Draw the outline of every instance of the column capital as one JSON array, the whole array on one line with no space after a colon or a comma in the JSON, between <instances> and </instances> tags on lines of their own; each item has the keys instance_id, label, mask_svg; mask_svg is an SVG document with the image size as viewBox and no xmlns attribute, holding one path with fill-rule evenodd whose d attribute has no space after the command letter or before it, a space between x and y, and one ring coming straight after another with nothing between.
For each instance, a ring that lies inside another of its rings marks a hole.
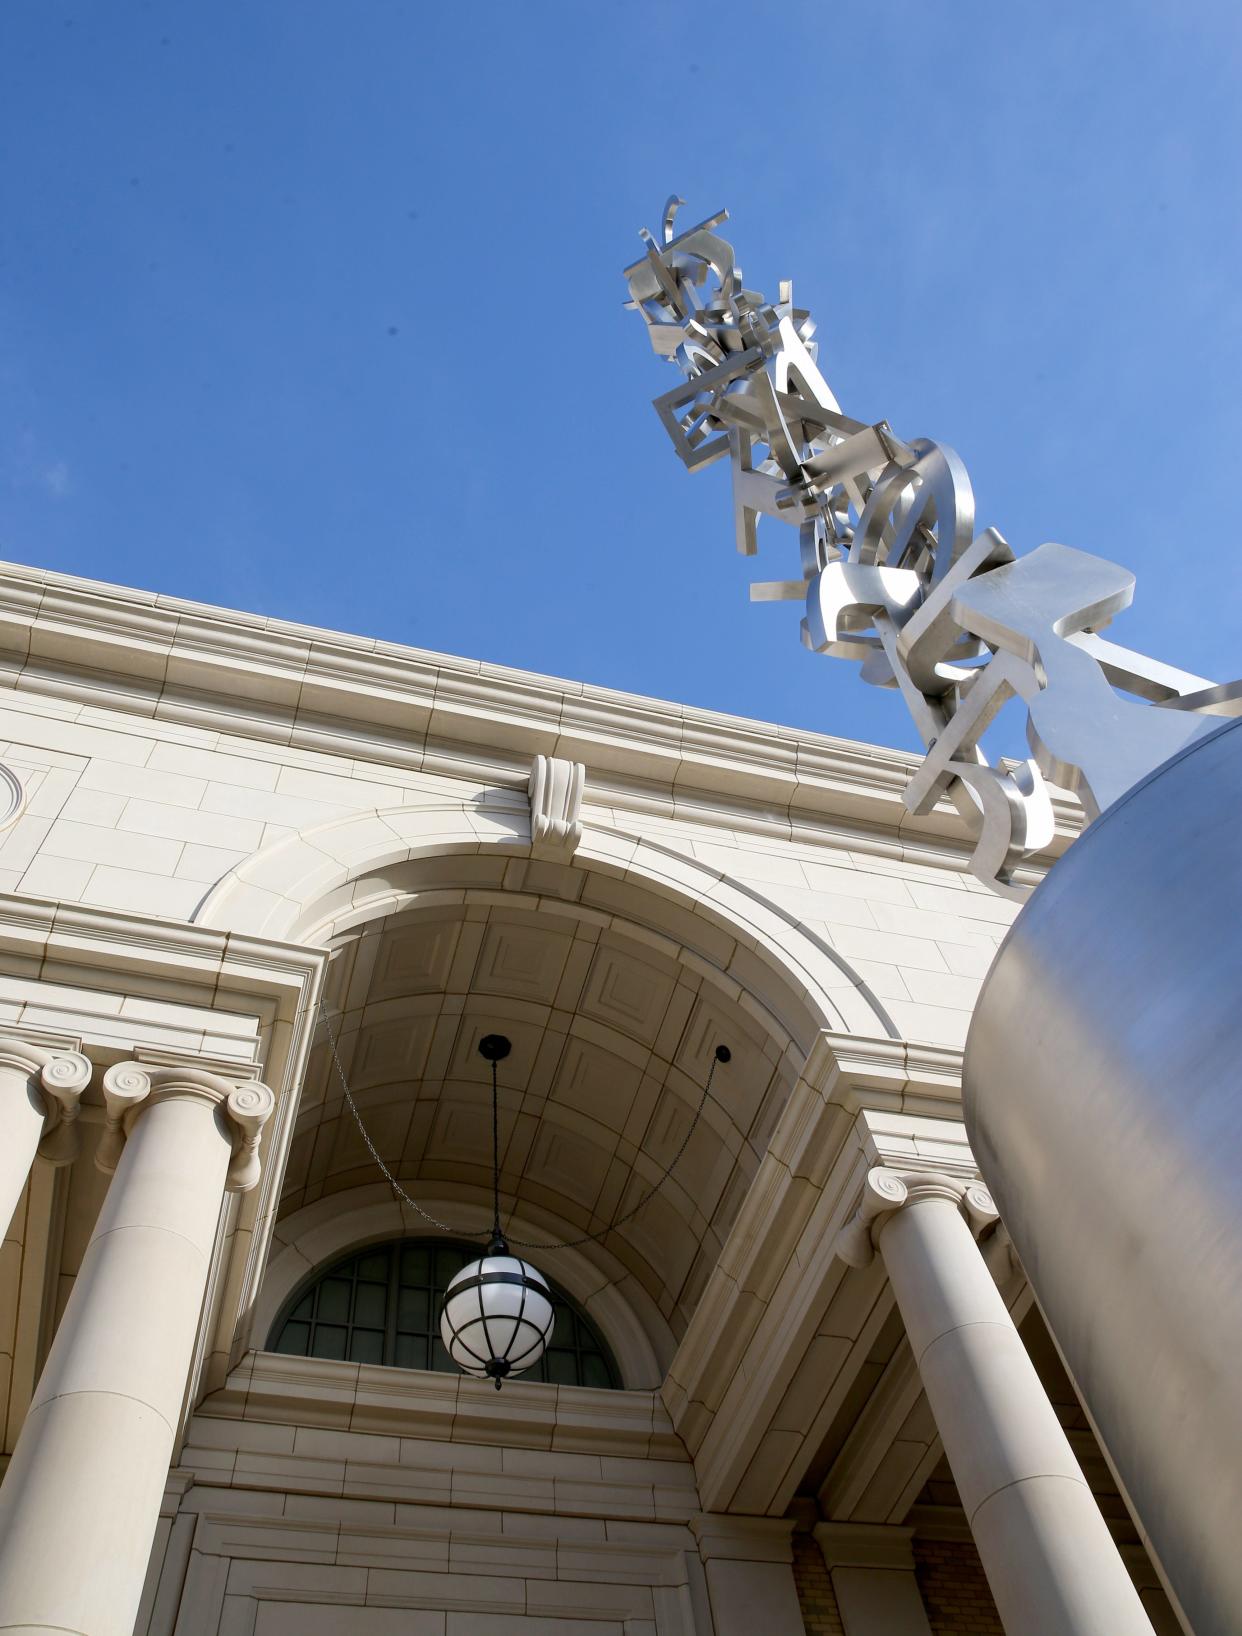
<instances>
[{"instance_id":1,"label":"column capital","mask_svg":"<svg viewBox=\"0 0 1242 1636\"><path fill-rule=\"evenodd\" d=\"M44 1123L38 1149L39 1156L56 1167L71 1163L78 1152L76 1122L80 1112L80 1098L90 1081L93 1070L90 1060L78 1051L41 1045L13 1034L0 1034L0 1072L20 1081L23 1091L42 1112Z\"/></svg>"},{"instance_id":2,"label":"column capital","mask_svg":"<svg viewBox=\"0 0 1242 1636\"><path fill-rule=\"evenodd\" d=\"M912 1548L913 1528L899 1526L829 1522L821 1521L814 1526L813 1533L829 1570L840 1568L914 1572L915 1565Z\"/></svg>"},{"instance_id":3,"label":"column capital","mask_svg":"<svg viewBox=\"0 0 1242 1636\"><path fill-rule=\"evenodd\" d=\"M215 1108L228 1127L233 1151L225 1189L231 1192L249 1192L261 1177L258 1149L262 1131L276 1104L271 1089L258 1081L234 1081L211 1071L190 1066L145 1066L136 1062L122 1062L106 1070L102 1084L108 1119L95 1157L98 1168L109 1174L116 1169L129 1131L144 1109L167 1100L200 1100Z\"/></svg>"},{"instance_id":4,"label":"column capital","mask_svg":"<svg viewBox=\"0 0 1242 1636\"><path fill-rule=\"evenodd\" d=\"M854 1214L838 1234L833 1252L848 1265L858 1268L868 1267L875 1254L876 1237L885 1220L895 1212L916 1203L940 1201L964 1214L976 1237L999 1219L991 1193L981 1181L968 1181L932 1171L897 1171L884 1167L874 1167L866 1174L860 1201Z\"/></svg>"},{"instance_id":5,"label":"column capital","mask_svg":"<svg viewBox=\"0 0 1242 1636\"><path fill-rule=\"evenodd\" d=\"M792 1535L795 1518L771 1518L711 1513L700 1513L690 1518L689 1525L698 1543L700 1558L705 1562L715 1558L722 1558L733 1561L760 1561L787 1564L792 1561Z\"/></svg>"}]
</instances>

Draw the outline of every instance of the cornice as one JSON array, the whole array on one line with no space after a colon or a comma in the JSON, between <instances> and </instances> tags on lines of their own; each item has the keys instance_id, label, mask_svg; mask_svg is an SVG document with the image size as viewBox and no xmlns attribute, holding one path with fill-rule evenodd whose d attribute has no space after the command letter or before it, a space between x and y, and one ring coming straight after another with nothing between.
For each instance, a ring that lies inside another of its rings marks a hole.
<instances>
[{"instance_id":1,"label":"cornice","mask_svg":"<svg viewBox=\"0 0 1242 1636\"><path fill-rule=\"evenodd\" d=\"M771 1138L767 1157L790 1176L803 1178L822 1188L853 1128L861 1134L868 1129L868 1116L891 1114L961 1123L961 1050L922 1042L821 1031L816 1037ZM750 1231L757 1238L768 1230L770 1204L755 1203L757 1214ZM741 1233L751 1207L751 1194L746 1195L732 1232Z\"/></svg>"},{"instance_id":2,"label":"cornice","mask_svg":"<svg viewBox=\"0 0 1242 1636\"><path fill-rule=\"evenodd\" d=\"M803 1072L804 1080L820 1089L828 1100L854 1114L864 1110L887 1110L938 1117L960 1118L963 1051L958 1048L926 1042L880 1038L822 1031L814 1041Z\"/></svg>"},{"instance_id":3,"label":"cornice","mask_svg":"<svg viewBox=\"0 0 1242 1636\"><path fill-rule=\"evenodd\" d=\"M325 950L127 912L0 891L0 953L23 959L31 975L62 982L70 972L78 977L91 968L107 974L118 987L144 975L184 982L203 992L200 1003L223 1002L222 991L247 992L273 1000L296 994L302 1008L315 990L328 956Z\"/></svg>"},{"instance_id":4,"label":"cornice","mask_svg":"<svg viewBox=\"0 0 1242 1636\"><path fill-rule=\"evenodd\" d=\"M489 1383L441 1372L394 1370L390 1368L256 1351L248 1353L196 1411L199 1420L242 1420L305 1426L309 1408L314 1405L314 1425L339 1431L600 1454L690 1464L657 1391L557 1386L521 1380L508 1381L502 1394L492 1392Z\"/></svg>"},{"instance_id":5,"label":"cornice","mask_svg":"<svg viewBox=\"0 0 1242 1636\"><path fill-rule=\"evenodd\" d=\"M584 763L596 793L646 781L683 798L699 790L727 803L760 805L897 833L912 845L967 850L969 838L959 817L946 801L924 818L906 814L900 797L920 758L902 752L523 671L10 564L0 564L0 664L20 688L164 720L313 749L357 754L365 743L408 764L446 771L464 748L511 754L523 784L537 753ZM1059 854L1082 825L1081 809L1069 798L1057 802L1058 837L1048 857Z\"/></svg>"}]
</instances>

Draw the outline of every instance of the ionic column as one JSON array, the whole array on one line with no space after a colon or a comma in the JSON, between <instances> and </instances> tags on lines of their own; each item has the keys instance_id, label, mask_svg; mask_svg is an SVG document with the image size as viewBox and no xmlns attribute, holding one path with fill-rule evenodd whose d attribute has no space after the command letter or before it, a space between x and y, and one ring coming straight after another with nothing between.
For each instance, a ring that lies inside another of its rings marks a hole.
<instances>
[{"instance_id":1,"label":"ionic column","mask_svg":"<svg viewBox=\"0 0 1242 1636\"><path fill-rule=\"evenodd\" d=\"M51 1050L12 1036L0 1036L0 1222L7 1230L38 1152L57 1165L71 1162L77 1151L77 1134L74 1123L78 1117L81 1094L88 1084L93 1070L87 1058L75 1052Z\"/></svg>"},{"instance_id":2,"label":"ionic column","mask_svg":"<svg viewBox=\"0 0 1242 1636\"><path fill-rule=\"evenodd\" d=\"M131 1636L184 1397L225 1189L245 1191L259 1179L258 1140L275 1100L265 1085L233 1083L207 1071L180 1067L145 1069L131 1063L109 1069L103 1084L109 1119L96 1159L102 1169L116 1169L0 1491L0 1631L54 1630L92 1636Z\"/></svg>"},{"instance_id":3,"label":"ionic column","mask_svg":"<svg viewBox=\"0 0 1242 1636\"><path fill-rule=\"evenodd\" d=\"M838 1241L838 1253L853 1264L865 1264L874 1243L882 1255L935 1420L1007 1636L1152 1636L1152 1626L1020 1338L984 1262L966 1219L996 1220L988 1191L935 1175L880 1170L870 1172L860 1212Z\"/></svg>"}]
</instances>

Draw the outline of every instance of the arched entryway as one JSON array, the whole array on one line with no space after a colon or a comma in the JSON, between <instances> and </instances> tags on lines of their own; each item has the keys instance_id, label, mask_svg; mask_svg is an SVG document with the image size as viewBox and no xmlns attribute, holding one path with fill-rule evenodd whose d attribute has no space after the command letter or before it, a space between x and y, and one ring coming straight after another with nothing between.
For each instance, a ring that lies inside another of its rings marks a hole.
<instances>
[{"instance_id":1,"label":"arched entryway","mask_svg":"<svg viewBox=\"0 0 1242 1636\"><path fill-rule=\"evenodd\" d=\"M626 1384L657 1385L685 1330L808 1052L822 1030L894 1034L883 1010L840 956L751 889L647 839L589 827L571 860L534 858L524 810L437 804L343 819L292 838L246 862L211 893L198 915L205 924L327 947L331 954L322 1004L282 1178L276 1232L300 1212L345 1201L380 1180L368 1139L413 1200L436 1196L453 1228L481 1234L487 1227L490 1172L490 1079L477 1040L498 1029L514 1042L500 1080L501 1184L505 1217L522 1219L531 1257L551 1265L566 1239L589 1274L585 1310L610 1309L604 1331L619 1354L649 1359ZM733 1054L704 1095L715 1047L722 1042ZM427 1229L407 1205L398 1211L401 1232ZM629 1207L658 1181L658 1192L632 1217ZM346 1084L366 1130L363 1136L343 1090ZM626 1324L642 1335L617 1339Z\"/></svg>"}]
</instances>

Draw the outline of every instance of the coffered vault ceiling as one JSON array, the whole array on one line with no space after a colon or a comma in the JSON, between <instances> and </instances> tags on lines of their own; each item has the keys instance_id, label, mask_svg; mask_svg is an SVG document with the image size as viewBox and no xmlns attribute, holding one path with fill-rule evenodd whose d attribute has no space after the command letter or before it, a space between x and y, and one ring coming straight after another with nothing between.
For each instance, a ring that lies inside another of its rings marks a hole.
<instances>
[{"instance_id":1,"label":"coffered vault ceiling","mask_svg":"<svg viewBox=\"0 0 1242 1636\"><path fill-rule=\"evenodd\" d=\"M453 1224L484 1231L488 1222L491 1150L490 1071L476 1051L480 1035L499 1029L514 1043L499 1075L503 1202L552 1240L600 1229L631 1206L675 1155L690 1127L717 1043L728 1045L733 1060L717 1072L702 1117L672 1176L632 1221L608 1235L606 1246L623 1282L634 1279L677 1336L683 1331L800 1067L803 1053L764 1004L691 950L653 937L644 925L523 892L457 891L456 901L402 909L345 934L334 942L325 1003L347 1079L377 1149L411 1194L458 1202ZM380 1178L347 1109L321 1028L305 1084L280 1215ZM425 1225L408 1211L410 1231Z\"/></svg>"}]
</instances>

